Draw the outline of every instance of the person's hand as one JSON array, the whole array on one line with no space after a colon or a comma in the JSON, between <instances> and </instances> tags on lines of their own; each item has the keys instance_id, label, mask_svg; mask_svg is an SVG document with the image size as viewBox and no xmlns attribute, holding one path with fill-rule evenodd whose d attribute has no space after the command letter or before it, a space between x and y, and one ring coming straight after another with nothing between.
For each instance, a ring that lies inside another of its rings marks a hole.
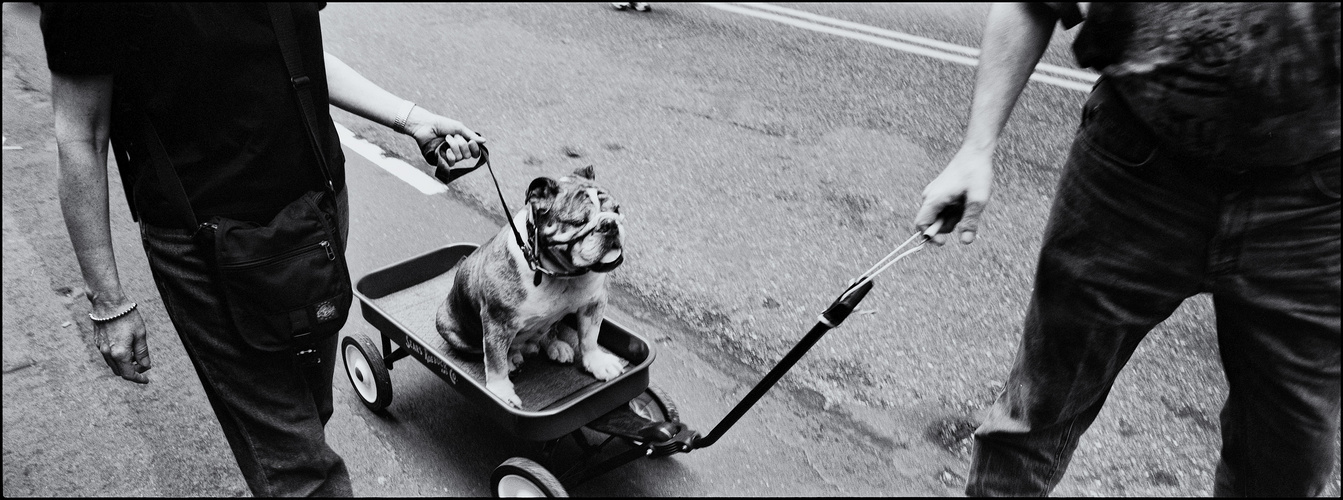
<instances>
[{"instance_id":1,"label":"person's hand","mask_svg":"<svg viewBox=\"0 0 1343 500\"><path fill-rule=\"evenodd\" d=\"M149 379L145 372L152 368L145 324L137 308L123 316L110 321L94 324L95 342L105 361L115 374L127 380L147 385Z\"/></svg>"},{"instance_id":2,"label":"person's hand","mask_svg":"<svg viewBox=\"0 0 1343 500\"><path fill-rule=\"evenodd\" d=\"M412 111L407 119L406 130L416 141L428 162L436 167L439 156L450 166L459 161L480 156L480 146L486 140L458 121L435 114L417 106ZM426 147L436 139L442 139L448 145L437 149L440 154L428 154Z\"/></svg>"},{"instance_id":3,"label":"person's hand","mask_svg":"<svg viewBox=\"0 0 1343 500\"><path fill-rule=\"evenodd\" d=\"M993 175L992 164L992 153L973 151L963 149L951 160L941 174L928 184L923 191L923 202L914 219L914 224L920 232L930 227L949 206L964 202L964 214L954 229L960 231L960 240L964 245L973 242L977 233L981 213L989 200ZM935 245L945 244L946 233L954 231L952 227L944 227L931 238Z\"/></svg>"}]
</instances>

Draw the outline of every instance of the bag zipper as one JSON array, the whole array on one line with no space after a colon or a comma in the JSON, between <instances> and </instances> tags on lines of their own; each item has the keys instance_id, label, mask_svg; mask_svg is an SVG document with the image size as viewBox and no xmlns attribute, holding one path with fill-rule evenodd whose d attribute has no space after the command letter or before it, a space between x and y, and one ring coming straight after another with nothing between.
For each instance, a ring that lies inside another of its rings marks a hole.
<instances>
[{"instance_id":1,"label":"bag zipper","mask_svg":"<svg viewBox=\"0 0 1343 500\"><path fill-rule=\"evenodd\" d=\"M220 267L230 269L243 269L280 261L308 251L316 247L321 247L325 250L328 260L336 260L335 252L328 240L322 240L321 242L302 247L274 256L240 263L230 264L221 264Z\"/></svg>"}]
</instances>

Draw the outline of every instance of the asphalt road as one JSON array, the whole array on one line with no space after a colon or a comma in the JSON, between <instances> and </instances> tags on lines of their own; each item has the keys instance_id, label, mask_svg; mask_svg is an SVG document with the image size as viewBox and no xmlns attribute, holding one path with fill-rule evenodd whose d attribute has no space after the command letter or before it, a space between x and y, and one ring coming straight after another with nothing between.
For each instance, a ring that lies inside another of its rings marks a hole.
<instances>
[{"instance_id":1,"label":"asphalt road","mask_svg":"<svg viewBox=\"0 0 1343 500\"><path fill-rule=\"evenodd\" d=\"M921 189L951 157L966 121L973 67L700 5L655 3L652 13L619 12L594 4L330 4L323 14L326 49L391 91L486 134L504 193L517 205L530 179L593 164L599 180L620 199L629 230L626 262L615 274L615 320L653 340L660 351L651 376L678 404L683 420L705 431L796 341L847 282L908 236ZM1085 92L1034 82L1027 86L1001 144L994 196L977 243L930 249L901 262L880 279L858 313L824 339L718 446L667 460L637 462L572 491L581 495L958 495L964 482L969 431L1000 388L1015 350L1047 209ZM32 6L4 4L5 137L4 180L4 495L232 495L246 491L158 301L122 199L112 199L120 274L146 307L156 351L152 385L139 388L110 377L90 342L79 276L54 196L55 149L50 134L49 84ZM1156 329L1138 349L1075 457L1058 495L1208 495L1220 441L1216 418L1226 391L1218 359L1210 300L1197 296ZM535 454L537 444L510 439L420 365L405 361L393 371L394 402L385 416L365 411L340 373L329 439L349 462L359 495L484 495L490 469L510 456ZM350 262L356 276L454 241L482 241L504 224L487 174L470 174L439 194L425 195L347 149L352 203ZM977 47L986 4L800 4L787 7L968 47ZM423 168L412 143L362 119L335 110L335 120L384 150ZM1059 32L1043 62L1071 68L1070 33ZM355 314L346 333L376 333Z\"/></svg>"}]
</instances>

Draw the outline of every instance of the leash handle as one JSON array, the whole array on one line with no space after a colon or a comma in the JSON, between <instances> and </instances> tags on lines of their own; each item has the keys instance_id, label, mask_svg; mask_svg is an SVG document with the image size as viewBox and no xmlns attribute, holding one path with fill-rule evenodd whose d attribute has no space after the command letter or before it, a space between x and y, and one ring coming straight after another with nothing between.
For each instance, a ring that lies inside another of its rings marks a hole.
<instances>
[{"instance_id":1,"label":"leash handle","mask_svg":"<svg viewBox=\"0 0 1343 500\"><path fill-rule=\"evenodd\" d=\"M944 208L937 214L937 218L934 223L927 228L922 234L922 238L925 242L930 239L935 235L941 233L949 233L953 231L956 226L961 220L964 214L966 205L966 198L964 194L942 207Z\"/></svg>"},{"instance_id":2,"label":"leash handle","mask_svg":"<svg viewBox=\"0 0 1343 500\"><path fill-rule=\"evenodd\" d=\"M434 177L445 184L449 183L477 169L488 161L488 152L483 144L479 144L482 153L480 158L474 166L467 166L463 164L455 165L448 165L446 161L441 161L442 155L440 151L447 143L442 137L435 137L424 145L421 152L426 162L436 166Z\"/></svg>"},{"instance_id":3,"label":"leash handle","mask_svg":"<svg viewBox=\"0 0 1343 500\"><path fill-rule=\"evenodd\" d=\"M944 225L944 219L938 218L931 226L921 233L921 237L923 241L927 241L931 239L934 235L938 234L940 230Z\"/></svg>"}]
</instances>

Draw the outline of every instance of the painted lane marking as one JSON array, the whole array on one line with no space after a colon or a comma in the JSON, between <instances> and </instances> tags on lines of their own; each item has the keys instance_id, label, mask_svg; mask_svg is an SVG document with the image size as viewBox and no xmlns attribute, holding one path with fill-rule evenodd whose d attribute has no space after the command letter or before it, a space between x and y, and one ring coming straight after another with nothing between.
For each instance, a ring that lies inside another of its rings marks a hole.
<instances>
[{"instance_id":1,"label":"painted lane marking","mask_svg":"<svg viewBox=\"0 0 1343 500\"><path fill-rule=\"evenodd\" d=\"M862 31L877 35L929 46L951 52L955 52L978 58L981 51L977 48L962 46L937 40L856 23L765 3L741 3L744 5L763 10L767 10L821 23L828 24L857 31ZM1090 84L1094 84L1099 75L1092 72L1053 65L1045 63L1037 64L1036 70L1081 81Z\"/></svg>"},{"instance_id":2,"label":"painted lane marking","mask_svg":"<svg viewBox=\"0 0 1343 500\"><path fill-rule=\"evenodd\" d=\"M849 38L915 54L969 66L977 66L978 62L977 58L964 55L971 51L977 56L977 50L911 35L900 34L902 39L921 43L938 42L935 46L939 48L927 47L812 22L735 5L704 3L703 5L726 11L781 23L808 30ZM1089 93L1096 77L1092 74L1055 66L1042 64L1037 66L1037 72L1031 74L1030 79L1043 83ZM1089 77L1088 81L1080 81L1040 74L1042 70L1070 76L1072 72L1080 73ZM811 14L810 16L826 19L833 24L862 25ZM864 31L887 34L899 33L874 27L865 27ZM938 49L945 45L955 47L958 54Z\"/></svg>"},{"instance_id":3,"label":"painted lane marking","mask_svg":"<svg viewBox=\"0 0 1343 500\"><path fill-rule=\"evenodd\" d=\"M446 186L418 169L399 159L388 156L380 147L357 137L350 130L338 123L334 124L343 145L354 151L373 163L427 195L432 195L445 192Z\"/></svg>"}]
</instances>

